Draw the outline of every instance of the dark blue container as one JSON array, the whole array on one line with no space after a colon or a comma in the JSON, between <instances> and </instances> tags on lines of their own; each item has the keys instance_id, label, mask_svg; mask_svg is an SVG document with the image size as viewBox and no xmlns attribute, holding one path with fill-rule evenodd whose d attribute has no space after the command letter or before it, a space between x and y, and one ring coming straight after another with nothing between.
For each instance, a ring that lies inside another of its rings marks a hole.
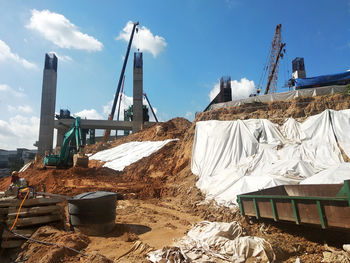
<instances>
[{"instance_id":1,"label":"dark blue container","mask_svg":"<svg viewBox=\"0 0 350 263\"><path fill-rule=\"evenodd\" d=\"M69 219L71 226L73 226L75 230L78 230L85 234L90 235L102 235L107 233L111 231L115 226L116 209L117 197L117 193L101 191L97 191L95 192L91 192L80 194L76 196L72 199L68 200L68 205Z\"/></svg>"}]
</instances>

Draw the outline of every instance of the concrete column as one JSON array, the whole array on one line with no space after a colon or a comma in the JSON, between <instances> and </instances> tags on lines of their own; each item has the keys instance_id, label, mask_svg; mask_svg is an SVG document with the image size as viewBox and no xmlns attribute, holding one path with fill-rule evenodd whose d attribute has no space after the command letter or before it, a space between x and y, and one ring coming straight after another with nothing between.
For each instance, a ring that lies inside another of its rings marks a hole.
<instances>
[{"instance_id":1,"label":"concrete column","mask_svg":"<svg viewBox=\"0 0 350 263\"><path fill-rule=\"evenodd\" d=\"M53 147L54 122L55 108L56 95L57 77L57 58L54 53L50 53L45 55L45 64L43 76L42 94L41 103L41 107L40 126L39 130L38 155L44 155L45 151L52 151Z\"/></svg>"},{"instance_id":2,"label":"concrete column","mask_svg":"<svg viewBox=\"0 0 350 263\"><path fill-rule=\"evenodd\" d=\"M57 140L56 147L60 146L59 147L63 146L62 145L62 141L63 143L64 136L67 131L66 129L57 129Z\"/></svg>"},{"instance_id":3,"label":"concrete column","mask_svg":"<svg viewBox=\"0 0 350 263\"><path fill-rule=\"evenodd\" d=\"M142 128L143 120L143 65L142 52L135 52L134 55L133 79L133 133L138 131Z\"/></svg>"}]
</instances>

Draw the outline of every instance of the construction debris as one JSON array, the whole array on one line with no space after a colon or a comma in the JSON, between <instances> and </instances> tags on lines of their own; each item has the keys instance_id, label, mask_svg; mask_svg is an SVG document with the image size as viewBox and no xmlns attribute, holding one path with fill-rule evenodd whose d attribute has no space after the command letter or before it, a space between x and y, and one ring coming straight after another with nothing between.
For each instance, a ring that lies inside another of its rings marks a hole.
<instances>
[{"instance_id":1,"label":"construction debris","mask_svg":"<svg viewBox=\"0 0 350 263\"><path fill-rule=\"evenodd\" d=\"M245 262L249 259L254 259L259 262L273 262L275 259L275 255L270 244L261 238L244 236L242 227L236 222L228 223L203 221L194 226L187 234L187 236L178 241L174 247L161 249L148 254L150 261L157 263L165 260L169 260L169 262L218 262L222 263L227 262Z\"/></svg>"}]
</instances>

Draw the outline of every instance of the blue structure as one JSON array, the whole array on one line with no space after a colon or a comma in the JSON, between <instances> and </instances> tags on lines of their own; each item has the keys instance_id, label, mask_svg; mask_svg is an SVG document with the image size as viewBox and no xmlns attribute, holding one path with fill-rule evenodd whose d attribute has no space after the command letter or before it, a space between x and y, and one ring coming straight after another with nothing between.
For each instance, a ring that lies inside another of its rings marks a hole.
<instances>
[{"instance_id":1,"label":"blue structure","mask_svg":"<svg viewBox=\"0 0 350 263\"><path fill-rule=\"evenodd\" d=\"M325 86L334 85L343 85L350 84L350 71L347 71L347 72L329 75L325 75L309 78L299 78L295 79L295 85L296 89L312 88Z\"/></svg>"}]
</instances>

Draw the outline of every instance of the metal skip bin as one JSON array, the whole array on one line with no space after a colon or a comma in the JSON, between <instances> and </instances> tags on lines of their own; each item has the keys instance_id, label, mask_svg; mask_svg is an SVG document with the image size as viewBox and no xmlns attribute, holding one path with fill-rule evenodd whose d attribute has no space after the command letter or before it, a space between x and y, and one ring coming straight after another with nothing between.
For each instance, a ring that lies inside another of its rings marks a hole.
<instances>
[{"instance_id":1,"label":"metal skip bin","mask_svg":"<svg viewBox=\"0 0 350 263\"><path fill-rule=\"evenodd\" d=\"M107 233L111 231L115 226L116 211L117 193L100 191L95 192L91 192L80 194L71 199L68 200L68 205L69 219L71 226L88 235L102 235Z\"/></svg>"},{"instance_id":2,"label":"metal skip bin","mask_svg":"<svg viewBox=\"0 0 350 263\"><path fill-rule=\"evenodd\" d=\"M350 180L346 180L343 184L292 185L284 185L270 188L254 192L243 194L237 196L237 201L239 205L240 213L244 216L254 216L258 219L265 218L272 219L275 221L292 221L299 225L306 224L317 225L324 229L331 228L345 229L350 230Z\"/></svg>"}]
</instances>

